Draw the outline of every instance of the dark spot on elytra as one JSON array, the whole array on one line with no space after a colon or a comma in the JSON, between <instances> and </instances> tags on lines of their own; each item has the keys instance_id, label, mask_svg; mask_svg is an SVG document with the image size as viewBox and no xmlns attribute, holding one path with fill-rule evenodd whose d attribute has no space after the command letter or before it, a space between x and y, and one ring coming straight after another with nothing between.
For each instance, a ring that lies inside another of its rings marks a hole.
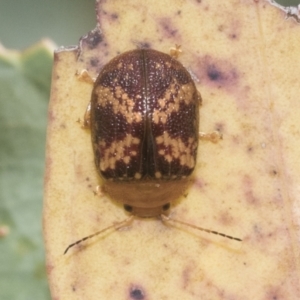
<instances>
[{"instance_id":1,"label":"dark spot on elytra","mask_svg":"<svg viewBox=\"0 0 300 300\"><path fill-rule=\"evenodd\" d=\"M181 10L178 10L177 13L177 15L181 15Z\"/></svg>"},{"instance_id":2,"label":"dark spot on elytra","mask_svg":"<svg viewBox=\"0 0 300 300\"><path fill-rule=\"evenodd\" d=\"M145 299L144 293L141 288L140 288L135 287L131 289L130 292L130 298L134 300L141 300Z\"/></svg>"}]
</instances>

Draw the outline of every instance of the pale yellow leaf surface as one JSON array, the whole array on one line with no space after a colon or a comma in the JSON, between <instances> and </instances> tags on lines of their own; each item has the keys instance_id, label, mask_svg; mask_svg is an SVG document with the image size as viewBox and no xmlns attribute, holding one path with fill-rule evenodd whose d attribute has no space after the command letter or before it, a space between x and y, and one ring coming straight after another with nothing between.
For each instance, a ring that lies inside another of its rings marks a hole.
<instances>
[{"instance_id":1,"label":"pale yellow leaf surface","mask_svg":"<svg viewBox=\"0 0 300 300\"><path fill-rule=\"evenodd\" d=\"M175 299L240 299L247 300L300 299L300 253L299 249L300 201L300 67L300 25L291 18L286 20L283 12L266 1L235 0L221 1L158 1L116 0L97 2L98 28L82 39L78 48L60 49L55 55L48 127L44 209L44 231L46 247L48 278L53 299L122 299L126 300ZM90 132L81 128L77 120L82 118L90 98L92 84L80 80L76 74L86 68L94 78L103 65L119 53L140 47L149 47L166 53L176 44L180 44L184 53L178 58L191 73L204 100L200 112L200 131L209 132L219 130L224 137L217 144L200 140L197 166L191 187L183 199L173 199L171 216L186 222L242 238L242 243L185 227L166 225L158 219L136 219L130 227L119 230L112 230L72 248L63 256L64 249L72 242L124 219L128 216L121 205L114 203L105 194L95 195L96 186L102 183L96 172L93 159Z\"/></svg>"}]
</instances>

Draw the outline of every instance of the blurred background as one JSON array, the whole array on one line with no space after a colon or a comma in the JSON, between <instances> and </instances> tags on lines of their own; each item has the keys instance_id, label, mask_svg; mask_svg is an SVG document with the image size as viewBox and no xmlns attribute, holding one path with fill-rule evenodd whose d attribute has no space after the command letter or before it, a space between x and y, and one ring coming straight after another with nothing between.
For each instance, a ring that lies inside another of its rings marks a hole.
<instances>
[{"instance_id":1,"label":"blurred background","mask_svg":"<svg viewBox=\"0 0 300 300\"><path fill-rule=\"evenodd\" d=\"M8 51L0 48L0 300L51 300L45 269L45 254L42 235L43 180L44 174L45 146L47 119L47 112L50 90L53 48L37 44L41 39L49 38L58 46L76 45L80 37L95 27L96 19L94 7L96 0L25 0L19 1L0 0L0 44L7 49L26 50L22 52Z\"/></svg>"},{"instance_id":2,"label":"blurred background","mask_svg":"<svg viewBox=\"0 0 300 300\"><path fill-rule=\"evenodd\" d=\"M79 37L85 34L91 29L95 27L96 19L94 8L96 0L26 0L18 1L0 0L0 41L6 48L23 49L30 46L43 38L47 37L53 40L58 46L63 45L73 45L77 44Z\"/></svg>"},{"instance_id":3,"label":"blurred background","mask_svg":"<svg viewBox=\"0 0 300 300\"><path fill-rule=\"evenodd\" d=\"M50 298L45 269L45 259L42 235L42 209L44 162L47 115L47 109L50 92L52 57L52 52L44 46L30 47L42 39L49 38L58 46L76 45L80 37L95 27L96 21L94 6L95 0L26 0L18 1L0 0L0 42L6 49L27 50L22 53L0 50L0 255L0 300L45 300ZM287 1L279 0L280 4L288 6L299 4L299 0L291 0Z\"/></svg>"}]
</instances>

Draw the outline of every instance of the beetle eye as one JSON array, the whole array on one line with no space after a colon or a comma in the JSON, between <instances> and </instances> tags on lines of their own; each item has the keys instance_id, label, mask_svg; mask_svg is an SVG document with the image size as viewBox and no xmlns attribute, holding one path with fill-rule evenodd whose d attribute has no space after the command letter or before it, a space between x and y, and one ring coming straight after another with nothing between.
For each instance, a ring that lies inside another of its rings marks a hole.
<instances>
[{"instance_id":1,"label":"beetle eye","mask_svg":"<svg viewBox=\"0 0 300 300\"><path fill-rule=\"evenodd\" d=\"M165 204L162 208L164 212L165 211L169 210L170 206L170 203Z\"/></svg>"},{"instance_id":2,"label":"beetle eye","mask_svg":"<svg viewBox=\"0 0 300 300\"><path fill-rule=\"evenodd\" d=\"M125 204L124 205L124 209L128 212L132 212L133 209L132 206Z\"/></svg>"}]
</instances>

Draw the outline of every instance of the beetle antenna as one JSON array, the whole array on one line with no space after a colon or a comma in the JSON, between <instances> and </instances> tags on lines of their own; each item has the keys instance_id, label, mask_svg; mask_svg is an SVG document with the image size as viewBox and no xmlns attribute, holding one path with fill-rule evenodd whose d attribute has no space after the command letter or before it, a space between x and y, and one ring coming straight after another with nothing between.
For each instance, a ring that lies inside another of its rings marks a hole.
<instances>
[{"instance_id":1,"label":"beetle antenna","mask_svg":"<svg viewBox=\"0 0 300 300\"><path fill-rule=\"evenodd\" d=\"M181 224L195 229L209 233L216 234L214 235L219 235L226 238L242 242L242 239L221 233L216 231L204 228L191 224L178 220L162 214L161 217L162 221L165 222L172 222Z\"/></svg>"},{"instance_id":2,"label":"beetle antenna","mask_svg":"<svg viewBox=\"0 0 300 300\"><path fill-rule=\"evenodd\" d=\"M64 252L64 256L68 251L69 249L78 244L86 240L94 237L112 228L113 228L116 230L117 230L123 227L128 226L130 225L134 218L133 214L132 216L124 220L107 227L90 235L83 238L69 245Z\"/></svg>"}]
</instances>

